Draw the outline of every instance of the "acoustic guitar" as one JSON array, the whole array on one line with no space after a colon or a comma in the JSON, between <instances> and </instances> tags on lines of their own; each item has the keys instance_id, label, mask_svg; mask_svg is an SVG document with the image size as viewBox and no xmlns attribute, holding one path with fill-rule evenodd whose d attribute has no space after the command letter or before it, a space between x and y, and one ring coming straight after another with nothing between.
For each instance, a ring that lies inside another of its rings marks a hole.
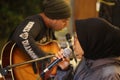
<instances>
[{"instance_id":1,"label":"acoustic guitar","mask_svg":"<svg viewBox=\"0 0 120 80\"><path fill-rule=\"evenodd\" d=\"M56 73L57 66L56 68L56 66L51 69L51 70L46 73L44 79L40 78L39 76L40 76L40 72L41 72L39 69L40 66L38 66L36 75L33 70L32 63L29 64L25 64L17 67L15 67L9 70L7 74L4 77L3 75L4 80L49 80L47 79L51 76L49 75L55 75ZM2 62L1 67L2 68L4 68L10 65L18 64L24 62L31 60L29 56L22 51L16 44L12 42L8 42L7 45L6 43L2 50L1 57ZM53 41L49 42L45 44L41 44L37 43L38 47L42 50L47 54L48 53L54 54L58 52L60 50L59 46L56 41ZM39 77L39 79L37 79L38 77Z\"/></svg>"}]
</instances>

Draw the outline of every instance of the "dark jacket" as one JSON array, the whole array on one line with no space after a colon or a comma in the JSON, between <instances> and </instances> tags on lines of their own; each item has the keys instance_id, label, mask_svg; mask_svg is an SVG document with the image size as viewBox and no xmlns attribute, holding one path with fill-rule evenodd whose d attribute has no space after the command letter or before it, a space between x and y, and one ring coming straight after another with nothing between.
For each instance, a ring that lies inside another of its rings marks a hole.
<instances>
[{"instance_id":1,"label":"dark jacket","mask_svg":"<svg viewBox=\"0 0 120 80\"><path fill-rule=\"evenodd\" d=\"M27 18L16 28L11 37L9 40L11 40L15 42L20 48L28 54L29 54L29 56L33 59L40 57L45 56L44 52L36 45L36 42L41 42L42 40L42 43L49 41L51 39L55 39L54 34L54 32L50 29L45 26L47 25L45 25L43 20L41 16L39 15L32 15L34 16L30 16Z\"/></svg>"}]
</instances>

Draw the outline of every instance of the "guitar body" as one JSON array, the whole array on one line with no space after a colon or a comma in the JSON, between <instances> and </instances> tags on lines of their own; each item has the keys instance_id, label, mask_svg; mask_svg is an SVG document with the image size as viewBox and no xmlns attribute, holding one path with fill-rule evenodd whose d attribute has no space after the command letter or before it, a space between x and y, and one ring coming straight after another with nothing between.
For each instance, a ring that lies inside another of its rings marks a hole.
<instances>
[{"instance_id":1,"label":"guitar body","mask_svg":"<svg viewBox=\"0 0 120 80\"><path fill-rule=\"evenodd\" d=\"M1 67L3 68L8 66L11 65L17 64L31 60L30 57L17 47L15 43L9 42L4 46L4 47L2 51L2 53L1 57L2 63ZM39 67L36 74L35 74L33 70L32 63L29 64L26 64L12 68L12 70L11 68L9 72L8 70L8 74L4 76L4 80L37 80L38 76L39 77L41 70L40 72ZM48 42L50 43L42 44L43 45L38 44L38 47L43 50L43 51L47 53L51 53L54 54L58 52L60 48L59 47L57 43L55 42ZM45 74L45 78L44 79L40 78L39 80L47 80L49 77L49 75L55 75L56 73L56 68L58 67L55 67L53 68Z\"/></svg>"}]
</instances>

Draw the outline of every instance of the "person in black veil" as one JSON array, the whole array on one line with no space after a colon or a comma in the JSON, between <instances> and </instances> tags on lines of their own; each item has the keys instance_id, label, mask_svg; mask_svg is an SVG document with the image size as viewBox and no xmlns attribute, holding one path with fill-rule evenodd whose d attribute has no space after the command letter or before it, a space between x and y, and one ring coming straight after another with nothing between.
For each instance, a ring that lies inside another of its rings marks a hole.
<instances>
[{"instance_id":1,"label":"person in black veil","mask_svg":"<svg viewBox=\"0 0 120 80\"><path fill-rule=\"evenodd\" d=\"M66 68L66 64L64 68L64 66L63 63L66 62L70 63L64 59L63 60L63 61L58 64L59 68L58 67L57 73L55 79L56 80L120 80L120 29L117 27L111 24L105 20L100 18L87 18L89 19L80 20L76 20L75 26L76 24L76 30L77 38L75 38L74 45L75 54L78 56L79 55L81 56L81 60L78 65L75 71L74 72L71 64L69 64ZM81 44L75 44L77 41ZM78 49L76 52L76 48L78 48ZM57 55L56 55L58 57L62 57ZM81 49L79 48L80 46L81 48ZM78 51L79 49L79 53Z\"/></svg>"}]
</instances>

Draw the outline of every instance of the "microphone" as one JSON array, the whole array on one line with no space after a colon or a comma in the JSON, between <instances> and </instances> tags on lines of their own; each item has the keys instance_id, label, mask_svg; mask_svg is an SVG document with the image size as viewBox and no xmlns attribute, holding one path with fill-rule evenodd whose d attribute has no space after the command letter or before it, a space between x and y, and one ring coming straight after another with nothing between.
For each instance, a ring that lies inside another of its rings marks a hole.
<instances>
[{"instance_id":1,"label":"microphone","mask_svg":"<svg viewBox=\"0 0 120 80\"><path fill-rule=\"evenodd\" d=\"M59 62L62 61L62 57L61 59L57 59L52 62L52 63L47 66L47 68L45 68L41 74L41 76L42 76L53 67ZM63 56L66 57L70 57L70 55L72 51L70 48L67 48L63 49Z\"/></svg>"},{"instance_id":2,"label":"microphone","mask_svg":"<svg viewBox=\"0 0 120 80\"><path fill-rule=\"evenodd\" d=\"M77 63L77 61L76 57L74 53L72 42L71 38L72 40L72 38L69 32L68 34L67 32L66 37L67 42L68 40L69 47L70 47L72 51L72 55L76 63Z\"/></svg>"}]
</instances>

